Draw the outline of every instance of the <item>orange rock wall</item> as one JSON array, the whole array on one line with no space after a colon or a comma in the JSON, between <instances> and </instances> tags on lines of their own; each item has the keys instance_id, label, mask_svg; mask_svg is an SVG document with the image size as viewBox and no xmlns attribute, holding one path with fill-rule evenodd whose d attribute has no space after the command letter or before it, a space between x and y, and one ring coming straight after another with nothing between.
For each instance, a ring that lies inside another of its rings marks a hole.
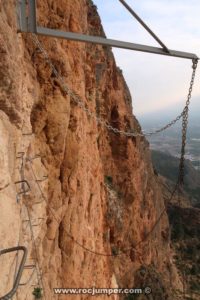
<instances>
[{"instance_id":1,"label":"orange rock wall","mask_svg":"<svg viewBox=\"0 0 200 300\"><path fill-rule=\"evenodd\" d=\"M116 135L99 125L80 108L76 104L70 96L63 92L50 67L32 41L31 35L18 33L15 12L15 1L1 1L0 20L0 110L0 137L2 141L0 165L2 170L0 177L0 226L1 248L10 247L17 244L25 245L29 251L27 263L35 265L36 258L39 263L35 268L23 272L22 282L29 281L27 285L20 287L14 299L32 299L33 286L38 286L38 274L42 273L44 292L47 299L95 299L88 296L57 296L53 294L53 287L132 287L137 283L136 276L137 270L142 266L153 266L161 276L164 285L176 283L176 274L170 257L168 220L166 214L148 240L145 239L164 207L163 198L152 169L147 141L142 137L133 138ZM122 74L117 67L110 48L100 46L50 38L39 37L57 70L63 77L67 85L83 99L86 107L113 126L121 130L134 130L140 132L140 127L132 112L131 96ZM38 1L38 22L46 27L98 35L104 34L95 6L90 1L82 0ZM4 279L0 284L0 293L5 293L11 285L16 263L14 255L5 257L2 267ZM24 189L24 185L14 183L23 179L27 180L31 189L16 202L16 193ZM79 246L77 242L87 249L107 255L95 255ZM31 233L29 216L34 229ZM114 257L108 255L122 253L122 255ZM109 299L120 299L117 295ZM102 295L100 299L108 299Z\"/></svg>"}]
</instances>

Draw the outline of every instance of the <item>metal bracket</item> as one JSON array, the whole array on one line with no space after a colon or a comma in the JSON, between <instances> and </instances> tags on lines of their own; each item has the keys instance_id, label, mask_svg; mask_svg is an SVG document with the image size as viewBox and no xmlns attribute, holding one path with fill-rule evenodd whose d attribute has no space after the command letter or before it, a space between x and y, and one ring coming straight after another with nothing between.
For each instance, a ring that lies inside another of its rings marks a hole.
<instances>
[{"instance_id":1,"label":"metal bracket","mask_svg":"<svg viewBox=\"0 0 200 300\"><path fill-rule=\"evenodd\" d=\"M19 285L20 285L20 281L26 260L28 251L27 252L27 248L23 246L17 246L19 247L14 247L7 249L0 250L0 255L6 254L12 252L19 251L23 251L23 255L16 278L14 282L13 287L10 292L9 292L5 295L1 297L0 296L0 300L8 300L13 297L17 290Z\"/></svg>"},{"instance_id":2,"label":"metal bracket","mask_svg":"<svg viewBox=\"0 0 200 300\"><path fill-rule=\"evenodd\" d=\"M28 161L32 162L33 160L38 159L43 157L45 157L40 154L37 154L33 157L28 157L27 156L26 161Z\"/></svg>"},{"instance_id":3,"label":"metal bracket","mask_svg":"<svg viewBox=\"0 0 200 300\"><path fill-rule=\"evenodd\" d=\"M24 191L19 193L19 194L26 193L31 189L29 184L27 180L19 180L21 181L16 181L15 184L26 183L27 187L28 188Z\"/></svg>"},{"instance_id":4,"label":"metal bracket","mask_svg":"<svg viewBox=\"0 0 200 300\"><path fill-rule=\"evenodd\" d=\"M19 0L18 3L19 13L20 11L18 18L19 16L19 22L18 22L20 27L18 31L21 32L31 32L35 33L37 32L36 9L36 1L34 0Z\"/></svg>"},{"instance_id":5,"label":"metal bracket","mask_svg":"<svg viewBox=\"0 0 200 300\"><path fill-rule=\"evenodd\" d=\"M30 281L31 281L36 270L36 265L32 265L34 264L30 265L25 265L24 267L24 271L25 269L29 270L33 270L30 276L29 275L29 279L25 282L19 284L19 286L24 286L30 283Z\"/></svg>"},{"instance_id":6,"label":"metal bracket","mask_svg":"<svg viewBox=\"0 0 200 300\"><path fill-rule=\"evenodd\" d=\"M36 270L36 267L35 266L32 268L33 270L30 276L29 275L29 279L25 282L19 284L19 286L25 286L31 282L29 281L31 281Z\"/></svg>"},{"instance_id":7,"label":"metal bracket","mask_svg":"<svg viewBox=\"0 0 200 300\"><path fill-rule=\"evenodd\" d=\"M22 159L24 157L25 153L26 152L18 152L18 155L20 155L15 157L18 159Z\"/></svg>"},{"instance_id":8,"label":"metal bracket","mask_svg":"<svg viewBox=\"0 0 200 300\"><path fill-rule=\"evenodd\" d=\"M33 135L33 132L27 133L29 132L25 133L22 133L23 136L29 136Z\"/></svg>"},{"instance_id":9,"label":"metal bracket","mask_svg":"<svg viewBox=\"0 0 200 300\"><path fill-rule=\"evenodd\" d=\"M40 226L43 222L43 220L46 218L38 218L36 219L31 219L33 220L27 219L23 220L24 224L26 221L27 224L25 228L26 229L28 225L28 223L32 222L30 221L35 221L35 220L39 222L35 224L32 224L32 227Z\"/></svg>"},{"instance_id":10,"label":"metal bracket","mask_svg":"<svg viewBox=\"0 0 200 300\"><path fill-rule=\"evenodd\" d=\"M48 175L43 175L43 178L39 179L36 179L37 182L42 182L48 179Z\"/></svg>"},{"instance_id":11,"label":"metal bracket","mask_svg":"<svg viewBox=\"0 0 200 300\"><path fill-rule=\"evenodd\" d=\"M144 52L157 54L161 55L191 59L199 59L195 54L173 50L168 49L161 41L153 32L131 8L126 3L124 0L119 0L125 7L133 16L152 36L161 46L163 48L160 48L144 45L127 42L109 39L102 37L76 33L70 32L66 32L37 26L36 5L36 0L20 0L18 2L19 12L20 10L19 19L19 23L20 25L19 32L27 32L34 33L40 35L59 38L77 41L81 42L98 44L102 45L131 50Z\"/></svg>"},{"instance_id":12,"label":"metal bracket","mask_svg":"<svg viewBox=\"0 0 200 300\"><path fill-rule=\"evenodd\" d=\"M22 184L22 185L26 184L27 186L27 188L26 191L23 185L23 190L17 193L17 203L19 200L19 195L24 194L26 194L29 190L30 192L31 188L27 180L19 180L21 181L16 181L15 184Z\"/></svg>"},{"instance_id":13,"label":"metal bracket","mask_svg":"<svg viewBox=\"0 0 200 300\"><path fill-rule=\"evenodd\" d=\"M119 0L122 4L141 25L147 30L145 31L148 31L151 36L158 42L165 52L170 53L170 51L166 46L155 34L145 23L135 12L124 0Z\"/></svg>"}]
</instances>

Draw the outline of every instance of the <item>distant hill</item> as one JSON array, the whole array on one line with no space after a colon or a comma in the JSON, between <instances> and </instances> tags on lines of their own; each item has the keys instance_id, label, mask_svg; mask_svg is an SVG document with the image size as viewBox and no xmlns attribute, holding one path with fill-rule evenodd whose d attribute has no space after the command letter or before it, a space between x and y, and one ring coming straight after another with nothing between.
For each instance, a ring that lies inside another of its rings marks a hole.
<instances>
[{"instance_id":1,"label":"distant hill","mask_svg":"<svg viewBox=\"0 0 200 300\"><path fill-rule=\"evenodd\" d=\"M179 159L168 154L159 151L153 150L151 151L152 155L152 160L155 170L161 175L165 177L169 180L175 183L176 183L178 175L179 165ZM200 172L195 169L192 164L189 160L185 160L185 182L184 189L187 193L189 195L190 199L194 205L195 206L199 206L200 204Z\"/></svg>"},{"instance_id":2,"label":"distant hill","mask_svg":"<svg viewBox=\"0 0 200 300\"><path fill-rule=\"evenodd\" d=\"M177 103L172 107L170 106L163 109L153 111L142 114L138 116L138 118L142 126L143 127L148 128L156 127L161 125L162 126L164 125L173 119L181 113L183 109L185 104L183 100L182 101ZM189 115L189 127L195 124L199 124L200 107L199 100L199 96L193 96L192 99L190 106ZM179 127L181 126L181 122L179 122Z\"/></svg>"}]
</instances>

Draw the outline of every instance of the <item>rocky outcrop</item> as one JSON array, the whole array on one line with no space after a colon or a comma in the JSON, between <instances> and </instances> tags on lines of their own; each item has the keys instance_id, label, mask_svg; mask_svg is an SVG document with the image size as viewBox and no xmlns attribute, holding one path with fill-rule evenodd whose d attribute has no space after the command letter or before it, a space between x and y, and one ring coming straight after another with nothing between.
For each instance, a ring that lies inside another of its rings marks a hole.
<instances>
[{"instance_id":1,"label":"rocky outcrop","mask_svg":"<svg viewBox=\"0 0 200 300\"><path fill-rule=\"evenodd\" d=\"M151 271L155 279L159 277L159 299L170 299L170 287L181 285L172 262L169 244L168 216L164 214L159 224L148 238L147 237L164 208L164 203L161 191L154 177L147 141L141 137L133 138L113 133L100 125L73 101L73 97L66 94L39 49L34 45L31 35L17 33L15 10L15 1L4 1L1 7L0 42L1 62L0 101L1 116L0 127L1 153L0 166L3 171L0 175L0 225L1 247L4 248L19 244L28 247L27 264L33 267L24 270L21 282L28 284L20 286L14 299L32 299L33 287L42 287L45 299L90 299L89 295L69 296L58 296L53 293L54 287L131 287L144 283L137 275L141 267ZM69 88L79 95L87 108L101 118L120 130L134 130L140 132L140 127L132 112L131 97L121 72L117 67L110 48L100 46L40 37L42 43L57 70L62 76ZM38 22L45 26L78 32L100 35L104 34L96 8L90 1L66 0L58 1L44 0L38 2ZM17 258L11 255L4 259L1 270L5 277L0 284L1 295L12 285ZM111 295L110 299L119 299L119 295ZM102 295L100 299L108 299Z\"/></svg>"}]
</instances>

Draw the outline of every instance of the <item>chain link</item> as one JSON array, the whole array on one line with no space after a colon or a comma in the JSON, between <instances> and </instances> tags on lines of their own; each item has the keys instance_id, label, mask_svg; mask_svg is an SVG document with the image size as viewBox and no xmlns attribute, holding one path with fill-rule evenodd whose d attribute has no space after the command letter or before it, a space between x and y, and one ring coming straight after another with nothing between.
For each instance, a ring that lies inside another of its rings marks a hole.
<instances>
[{"instance_id":1,"label":"chain link","mask_svg":"<svg viewBox=\"0 0 200 300\"><path fill-rule=\"evenodd\" d=\"M113 132L117 134L123 135L127 137L134 137L141 136L139 137L148 136L152 136L152 135L160 133L174 125L177 122L186 114L187 109L191 97L192 89L194 81L196 67L197 65L198 59L195 59L193 63L194 68L193 69L192 78L190 84L189 93L188 95L186 104L182 113L166 125L161 128L154 131L148 132L142 131L142 133L130 131L131 132L123 131L111 126L108 122L96 116L96 114L86 107L84 103L81 99L79 95L78 95L72 90L68 87L63 78L58 72L55 67L52 63L47 52L46 51L42 46L40 42L35 34L32 34L32 39L34 43L39 49L43 55L45 59L51 68L54 74L60 83L62 88L65 93L69 95L80 108L89 116L96 120L97 124L99 124L104 127L108 130Z\"/></svg>"},{"instance_id":2,"label":"chain link","mask_svg":"<svg viewBox=\"0 0 200 300\"><path fill-rule=\"evenodd\" d=\"M192 74L192 78L191 78L189 90L185 107L182 114L182 139L181 154L179 168L179 174L178 183L181 187L183 185L184 179L184 168L185 154L185 150L187 134L188 117L190 100L191 99L192 91L194 83L195 76L198 62L198 59L194 59L193 61L192 70L193 68Z\"/></svg>"}]
</instances>

